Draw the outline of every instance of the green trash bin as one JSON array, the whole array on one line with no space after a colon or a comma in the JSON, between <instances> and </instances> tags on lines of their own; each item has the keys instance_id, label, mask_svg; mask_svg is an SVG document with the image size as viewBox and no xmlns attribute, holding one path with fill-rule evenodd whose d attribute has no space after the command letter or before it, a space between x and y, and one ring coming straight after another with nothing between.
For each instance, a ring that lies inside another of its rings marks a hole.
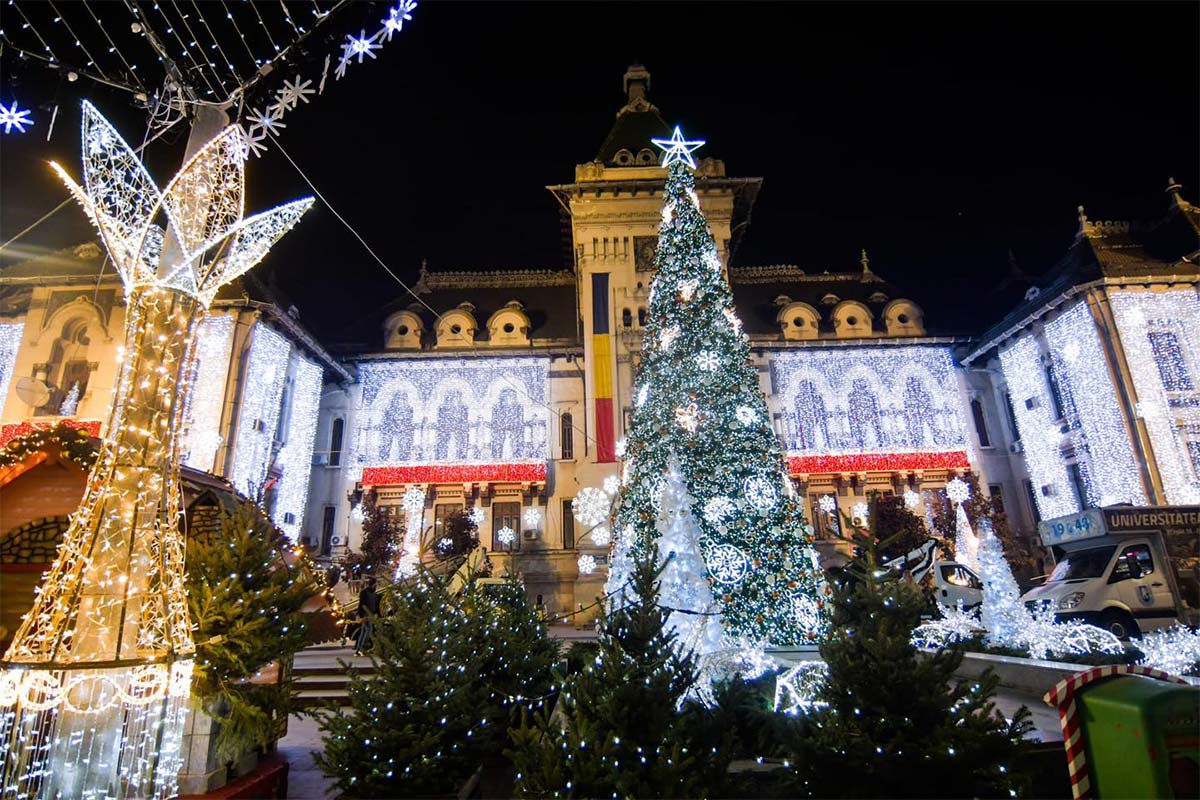
<instances>
[{"instance_id":1,"label":"green trash bin","mask_svg":"<svg viewBox=\"0 0 1200 800\"><path fill-rule=\"evenodd\" d=\"M1200 689L1138 675L1119 675L1080 688L1076 694L1081 732L1095 794L1101 800L1122 800L1126 798L1168 798L1176 800L1193 800L1200 797Z\"/></svg>"}]
</instances>

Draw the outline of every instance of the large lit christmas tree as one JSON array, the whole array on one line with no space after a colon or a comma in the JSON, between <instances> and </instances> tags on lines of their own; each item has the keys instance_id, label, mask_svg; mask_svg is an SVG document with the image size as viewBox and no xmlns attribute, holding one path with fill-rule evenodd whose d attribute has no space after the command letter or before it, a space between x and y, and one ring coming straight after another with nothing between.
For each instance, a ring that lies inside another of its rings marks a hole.
<instances>
[{"instance_id":1,"label":"large lit christmas tree","mask_svg":"<svg viewBox=\"0 0 1200 800\"><path fill-rule=\"evenodd\" d=\"M684 141L678 127L672 139L654 142L667 151L663 162L668 169L662 221L641 364L635 384L635 414L624 453L624 483L617 518L617 543L608 590L618 596L627 582L631 557L655 540L665 565L663 576L664 595L671 594L672 628L697 632L681 643L705 655L710 649L706 627L684 622L698 614L719 617L725 626L726 644L791 645L813 640L820 633L822 615L815 582L816 564L802 510L788 483L782 454L770 426L767 406L714 241L694 188L692 152L703 143ZM684 514L671 487L677 475L691 505ZM690 557L693 543L701 558Z\"/></svg>"}]
</instances>

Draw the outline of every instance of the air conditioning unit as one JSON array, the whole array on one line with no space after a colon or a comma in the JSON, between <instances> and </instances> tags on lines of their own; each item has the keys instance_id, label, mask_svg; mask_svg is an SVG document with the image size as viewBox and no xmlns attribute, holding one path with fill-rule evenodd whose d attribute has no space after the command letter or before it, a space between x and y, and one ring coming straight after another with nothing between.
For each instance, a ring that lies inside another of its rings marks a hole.
<instances>
[{"instance_id":1,"label":"air conditioning unit","mask_svg":"<svg viewBox=\"0 0 1200 800\"><path fill-rule=\"evenodd\" d=\"M295 518L295 514L290 512L286 512L283 516L283 522L286 524L294 524L296 520Z\"/></svg>"},{"instance_id":2,"label":"air conditioning unit","mask_svg":"<svg viewBox=\"0 0 1200 800\"><path fill-rule=\"evenodd\" d=\"M261 419L256 419L253 426L253 430L257 432L265 432L266 428L265 422Z\"/></svg>"},{"instance_id":3,"label":"air conditioning unit","mask_svg":"<svg viewBox=\"0 0 1200 800\"><path fill-rule=\"evenodd\" d=\"M324 466L329 464L329 453L313 453L312 465L317 466Z\"/></svg>"},{"instance_id":4,"label":"air conditioning unit","mask_svg":"<svg viewBox=\"0 0 1200 800\"><path fill-rule=\"evenodd\" d=\"M342 544L341 537L337 536L333 536L330 540L332 546L338 546Z\"/></svg>"},{"instance_id":5,"label":"air conditioning unit","mask_svg":"<svg viewBox=\"0 0 1200 800\"><path fill-rule=\"evenodd\" d=\"M538 531L535 529L527 529L523 532L525 540L536 540L538 537Z\"/></svg>"},{"instance_id":6,"label":"air conditioning unit","mask_svg":"<svg viewBox=\"0 0 1200 800\"><path fill-rule=\"evenodd\" d=\"M1053 497L1057 495L1056 487L1052 484L1048 484L1041 487L1041 493L1046 497Z\"/></svg>"},{"instance_id":7,"label":"air conditioning unit","mask_svg":"<svg viewBox=\"0 0 1200 800\"><path fill-rule=\"evenodd\" d=\"M1041 406L1041 402L1039 397L1035 396L1024 399L1026 400L1024 402L1026 408L1030 410L1036 409Z\"/></svg>"}]
</instances>

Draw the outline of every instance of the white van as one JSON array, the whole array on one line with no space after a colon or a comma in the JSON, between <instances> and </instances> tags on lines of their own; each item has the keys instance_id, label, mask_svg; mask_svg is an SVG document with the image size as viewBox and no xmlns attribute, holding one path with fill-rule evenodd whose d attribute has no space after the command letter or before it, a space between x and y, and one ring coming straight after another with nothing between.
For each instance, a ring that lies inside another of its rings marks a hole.
<instances>
[{"instance_id":1,"label":"white van","mask_svg":"<svg viewBox=\"0 0 1200 800\"><path fill-rule=\"evenodd\" d=\"M968 611L978 607L982 601L982 584L977 574L970 568L956 561L936 560L939 546L937 540L930 538L919 547L900 557L884 563L890 568L911 573L913 581L919 584L931 570L936 601L942 606L949 609L960 607Z\"/></svg>"},{"instance_id":2,"label":"white van","mask_svg":"<svg viewBox=\"0 0 1200 800\"><path fill-rule=\"evenodd\" d=\"M1043 545L1052 551L1055 565L1044 584L1031 589L1021 597L1028 607L1049 603L1060 620L1078 619L1104 628L1121 638L1138 637L1143 632L1177 624L1197 625L1198 593L1196 575L1200 565L1196 550L1200 541L1200 507L1117 507L1092 509L1043 522L1038 526Z\"/></svg>"}]
</instances>

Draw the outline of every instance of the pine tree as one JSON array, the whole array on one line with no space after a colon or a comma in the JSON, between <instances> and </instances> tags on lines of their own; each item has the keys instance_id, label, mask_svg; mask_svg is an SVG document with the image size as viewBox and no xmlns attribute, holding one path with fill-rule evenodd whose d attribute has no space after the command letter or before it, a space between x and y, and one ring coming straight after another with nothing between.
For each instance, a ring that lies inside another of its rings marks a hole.
<instances>
[{"instance_id":1,"label":"pine tree","mask_svg":"<svg viewBox=\"0 0 1200 800\"><path fill-rule=\"evenodd\" d=\"M349 708L321 714L324 750L315 759L346 797L384 797L423 796L455 793L479 765L487 763L507 745L507 733L523 709L536 706L550 689L550 669L559 652L516 581L483 587L471 579L460 595L447 592L447 580L423 569L386 596L384 606L395 611L376 619L371 656L377 673L369 678L351 672Z\"/></svg>"},{"instance_id":2,"label":"pine tree","mask_svg":"<svg viewBox=\"0 0 1200 800\"><path fill-rule=\"evenodd\" d=\"M222 514L219 536L194 536L189 540L186 555L189 609L196 631L197 650L193 692L209 714L221 722L217 744L219 757L230 760L252 746L264 746L275 739L277 730L295 706L291 683L256 684L245 681L270 664L288 659L307 644L305 602L320 592L312 566L291 553L285 538L259 507L245 500Z\"/></svg>"},{"instance_id":3,"label":"pine tree","mask_svg":"<svg viewBox=\"0 0 1200 800\"><path fill-rule=\"evenodd\" d=\"M988 631L987 638L989 643L997 645L1016 645L1021 639L1021 628L1028 623L1030 616L1020 601L1020 590L1005 557L1002 545L992 530L990 523L985 520L979 523L980 535L978 557L980 578L983 585L982 600L980 611L982 625Z\"/></svg>"},{"instance_id":4,"label":"pine tree","mask_svg":"<svg viewBox=\"0 0 1200 800\"><path fill-rule=\"evenodd\" d=\"M724 750L700 752L688 746L701 731L712 732L710 727L698 723L706 712L699 704L684 701L699 677L693 653L679 649L676 635L667 623L668 611L659 604L659 568L655 544L649 543L632 562L628 581L631 589L624 602L614 603L602 619L598 654L590 665L566 678L556 673L561 690L554 715L542 711L513 731L514 748L508 753L517 769L517 795L527 797L701 797L718 784L729 761Z\"/></svg>"},{"instance_id":5,"label":"pine tree","mask_svg":"<svg viewBox=\"0 0 1200 800\"><path fill-rule=\"evenodd\" d=\"M771 428L767 407L708 223L699 206L693 173L686 164L669 156L664 208L641 365L635 383L635 411L625 453L626 478L618 514L618 558L665 533L659 518L662 495L674 460L689 496L695 500L690 515L707 574L694 575L696 589L713 594L730 635L756 643L792 644L816 638L820 626L806 626L801 620L814 620L815 568L810 531L803 523L803 511L788 485L783 457Z\"/></svg>"},{"instance_id":6,"label":"pine tree","mask_svg":"<svg viewBox=\"0 0 1200 800\"><path fill-rule=\"evenodd\" d=\"M1027 709L1022 709L1010 723L996 712L993 700L999 680L989 673L978 679L960 680L953 677L964 655L955 648L919 655L909 639L925 606L919 592L899 579L893 571L879 569L877 538L873 532L858 528L849 537L862 554L848 567L856 580L834 587L831 631L819 648L829 672L820 697L829 706L814 713L811 740L803 747L810 761L795 789L797 793L845 797L1008 797L1010 790L1021 790L1027 778L1022 772L1023 734L1029 729Z\"/></svg>"},{"instance_id":7,"label":"pine tree","mask_svg":"<svg viewBox=\"0 0 1200 800\"><path fill-rule=\"evenodd\" d=\"M891 496L874 499L870 511L879 540L888 541L887 547L880 546L879 556L885 562L904 555L916 549L929 540L930 535L923 520L915 514L905 505L902 497Z\"/></svg>"},{"instance_id":8,"label":"pine tree","mask_svg":"<svg viewBox=\"0 0 1200 800\"><path fill-rule=\"evenodd\" d=\"M359 552L348 554L345 563L354 571L369 574L375 574L385 580L390 580L404 533L404 528L400 516L391 513L391 508L382 508L378 505L376 493L372 490L362 498L363 520L362 524L363 536Z\"/></svg>"}]
</instances>

